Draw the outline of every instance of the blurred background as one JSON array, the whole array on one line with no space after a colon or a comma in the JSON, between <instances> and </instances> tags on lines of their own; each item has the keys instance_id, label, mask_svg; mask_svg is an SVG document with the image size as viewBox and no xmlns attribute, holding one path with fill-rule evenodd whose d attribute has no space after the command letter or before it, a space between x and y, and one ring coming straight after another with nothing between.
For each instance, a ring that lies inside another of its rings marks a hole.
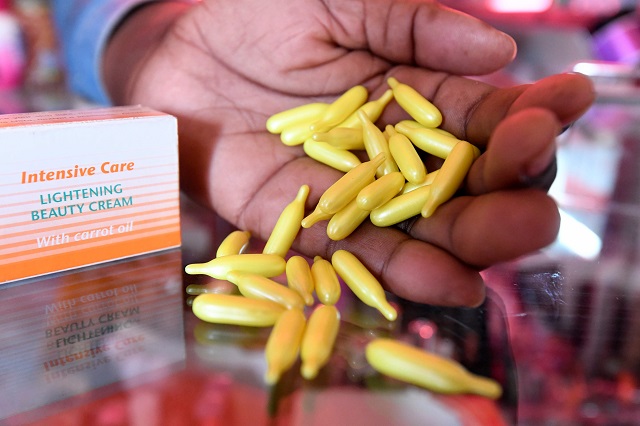
<instances>
[{"instance_id":1,"label":"blurred background","mask_svg":"<svg viewBox=\"0 0 640 426\"><path fill-rule=\"evenodd\" d=\"M603 61L617 65L634 65L638 61L640 45L639 18L635 0L441 0L443 4L478 17L511 34L518 42L519 56L506 72L510 81L527 82L554 73L570 70L576 63L586 61ZM2 96L0 113L56 108L70 102L62 91L65 73L57 51L57 43L49 12L49 0L0 0L0 89ZM600 66L596 71L607 75L624 70L632 72L629 68Z\"/></svg>"},{"instance_id":2,"label":"blurred background","mask_svg":"<svg viewBox=\"0 0 640 426\"><path fill-rule=\"evenodd\" d=\"M404 305L407 332L422 339L423 348L452 341L451 335L458 335L467 351L470 346L503 349L514 362L501 360L502 378L517 375L517 403L511 400L518 408L518 425L635 425L640 417L640 310L636 309L640 300L640 82L640 11L635 0L441 0L443 4L478 17L512 35L518 44L518 58L503 71L480 78L497 85L528 83L557 72L579 72L588 75L595 83L598 101L588 113L558 138L558 176L550 192L561 207L562 223L557 242L539 253L486 271L484 276L491 290L489 302L478 311L459 311ZM0 114L86 107L86 102L66 92L65 71L59 55L47 0L0 0ZM203 228L218 228L222 225L184 200L182 264L201 261L203 252L210 252L216 243L213 234L199 231ZM220 361L220 347L199 356L219 370L229 366L230 356ZM209 337L206 327L187 315L187 328ZM497 328L507 349L486 336ZM227 377L222 385L217 375L216 392L230 387ZM147 387L144 398L161 390ZM246 374L245 366L230 366L243 371L236 378ZM351 365L351 374L357 375L357 368ZM180 349L176 359L185 358ZM172 290L170 300L179 296ZM248 336L262 341L263 336Z\"/></svg>"}]
</instances>

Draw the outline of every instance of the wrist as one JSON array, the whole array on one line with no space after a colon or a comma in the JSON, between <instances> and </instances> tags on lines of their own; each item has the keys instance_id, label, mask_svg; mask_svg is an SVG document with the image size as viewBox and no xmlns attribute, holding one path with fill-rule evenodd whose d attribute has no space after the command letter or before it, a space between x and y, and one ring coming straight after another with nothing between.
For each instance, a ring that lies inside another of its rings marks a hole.
<instances>
[{"instance_id":1,"label":"wrist","mask_svg":"<svg viewBox=\"0 0 640 426\"><path fill-rule=\"evenodd\" d=\"M114 30L104 52L102 66L102 76L107 93L114 104L128 104L131 93L131 89L136 79L137 70L143 59L161 43L165 35L179 17L190 8L193 4L177 1L161 1L144 3L130 11L122 20Z\"/></svg>"}]
</instances>

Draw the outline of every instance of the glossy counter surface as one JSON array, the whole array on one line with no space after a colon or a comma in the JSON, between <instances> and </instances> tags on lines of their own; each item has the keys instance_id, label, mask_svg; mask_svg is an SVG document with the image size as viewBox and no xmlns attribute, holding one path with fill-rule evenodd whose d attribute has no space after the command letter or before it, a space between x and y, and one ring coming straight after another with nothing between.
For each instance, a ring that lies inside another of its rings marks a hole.
<instances>
[{"instance_id":1,"label":"glossy counter surface","mask_svg":"<svg viewBox=\"0 0 640 426\"><path fill-rule=\"evenodd\" d=\"M83 425L426 425L542 425L634 425L640 418L640 312L635 308L640 298L638 265L640 198L640 107L633 103L606 102L598 105L560 139L559 177L552 191L563 211L563 228L556 244L540 253L484 272L489 289L487 301L477 309L438 308L392 299L401 314L394 324L352 297L342 297L339 306L343 320L330 364L313 381L302 380L297 363L274 388L264 385L264 346L270 329L205 324L191 313L186 285L206 282L224 292L226 285L183 275L184 264L208 260L229 227L184 200L182 224L183 248L0 287L0 385L4 392L0 402L0 424ZM392 336L456 360L477 374L493 378L503 385L504 394L498 402L471 395L445 396L382 377L366 364L363 346L375 336Z\"/></svg>"}]
</instances>

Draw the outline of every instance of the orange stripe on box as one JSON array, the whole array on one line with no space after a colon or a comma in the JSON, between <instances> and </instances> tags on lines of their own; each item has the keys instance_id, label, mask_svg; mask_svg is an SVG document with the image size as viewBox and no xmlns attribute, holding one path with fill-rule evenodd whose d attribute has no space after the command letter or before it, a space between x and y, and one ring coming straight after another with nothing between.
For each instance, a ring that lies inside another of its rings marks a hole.
<instances>
[{"instance_id":1,"label":"orange stripe on box","mask_svg":"<svg viewBox=\"0 0 640 426\"><path fill-rule=\"evenodd\" d=\"M174 231L152 236L138 238L134 243L128 240L106 244L101 244L94 247L85 248L71 255L64 253L38 257L31 260L14 263L0 265L0 281L12 281L18 279L37 276L53 272L71 269L126 257L179 246L181 242L179 232Z\"/></svg>"},{"instance_id":2,"label":"orange stripe on box","mask_svg":"<svg viewBox=\"0 0 640 426\"><path fill-rule=\"evenodd\" d=\"M141 223L158 218L163 218L167 215L162 216L162 214L170 213L174 217L178 211L178 206L169 206L169 207L151 210L133 212L126 214L83 221L78 220L73 222L54 226L43 227L42 231L52 233L56 231L75 227L89 225L102 222L115 222L137 217L147 217L151 216L151 219L140 219ZM9 238L18 237L24 235L32 235L36 234L35 229L27 229L29 230L4 234L4 238ZM3 229L0 225L0 230Z\"/></svg>"},{"instance_id":3,"label":"orange stripe on box","mask_svg":"<svg viewBox=\"0 0 640 426\"><path fill-rule=\"evenodd\" d=\"M149 221L146 223L155 223L155 226L142 226L136 222L135 230L129 231L120 234L116 233L109 235L93 237L83 240L76 241L72 239L73 235L69 235L69 242L39 247L34 247L33 240L17 245L22 246L33 247L0 255L0 259L4 262L41 256L53 252L63 252L80 251L85 247L97 244L109 244L113 241L130 240L135 240L142 235L160 231L165 233L169 229L175 228L179 229L179 216L175 216L159 220ZM6 245L3 249L7 247L11 248L11 245Z\"/></svg>"},{"instance_id":4,"label":"orange stripe on box","mask_svg":"<svg viewBox=\"0 0 640 426\"><path fill-rule=\"evenodd\" d=\"M113 210L117 209L118 211L125 210L129 211L142 209L145 207L163 203L170 203L177 208L179 204L177 197L174 197L158 200L135 204L128 206L117 207L112 209L91 211L80 213L84 219L87 216L93 216L101 214L110 216L113 214ZM0 230L5 229L12 228L17 226L32 225L34 221L25 221L21 222L16 222L5 225L0 225ZM60 217L44 219L49 224L56 221L67 220L72 216L58 216ZM25 212L19 212L14 214L4 215L0 215L0 219L5 219L21 215ZM81 216L75 216L79 218Z\"/></svg>"}]
</instances>

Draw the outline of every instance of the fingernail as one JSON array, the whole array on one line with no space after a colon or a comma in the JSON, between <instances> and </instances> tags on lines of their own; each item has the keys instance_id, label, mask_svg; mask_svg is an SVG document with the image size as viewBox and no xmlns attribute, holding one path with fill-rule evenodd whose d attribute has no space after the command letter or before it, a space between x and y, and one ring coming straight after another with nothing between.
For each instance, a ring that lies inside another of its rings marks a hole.
<instances>
[{"instance_id":1,"label":"fingernail","mask_svg":"<svg viewBox=\"0 0 640 426\"><path fill-rule=\"evenodd\" d=\"M523 176L521 176L521 182L528 187L548 190L555 179L557 172L557 163L555 155L555 148L552 151L552 156L549 160L545 155L541 155L538 160L531 164ZM541 160L546 159L546 162Z\"/></svg>"},{"instance_id":2,"label":"fingernail","mask_svg":"<svg viewBox=\"0 0 640 426\"><path fill-rule=\"evenodd\" d=\"M543 173L548 167L551 162L555 159L556 151L556 146L553 144L549 144L546 148L535 157L526 167L524 171L525 175L531 177L535 177L538 175Z\"/></svg>"}]
</instances>

